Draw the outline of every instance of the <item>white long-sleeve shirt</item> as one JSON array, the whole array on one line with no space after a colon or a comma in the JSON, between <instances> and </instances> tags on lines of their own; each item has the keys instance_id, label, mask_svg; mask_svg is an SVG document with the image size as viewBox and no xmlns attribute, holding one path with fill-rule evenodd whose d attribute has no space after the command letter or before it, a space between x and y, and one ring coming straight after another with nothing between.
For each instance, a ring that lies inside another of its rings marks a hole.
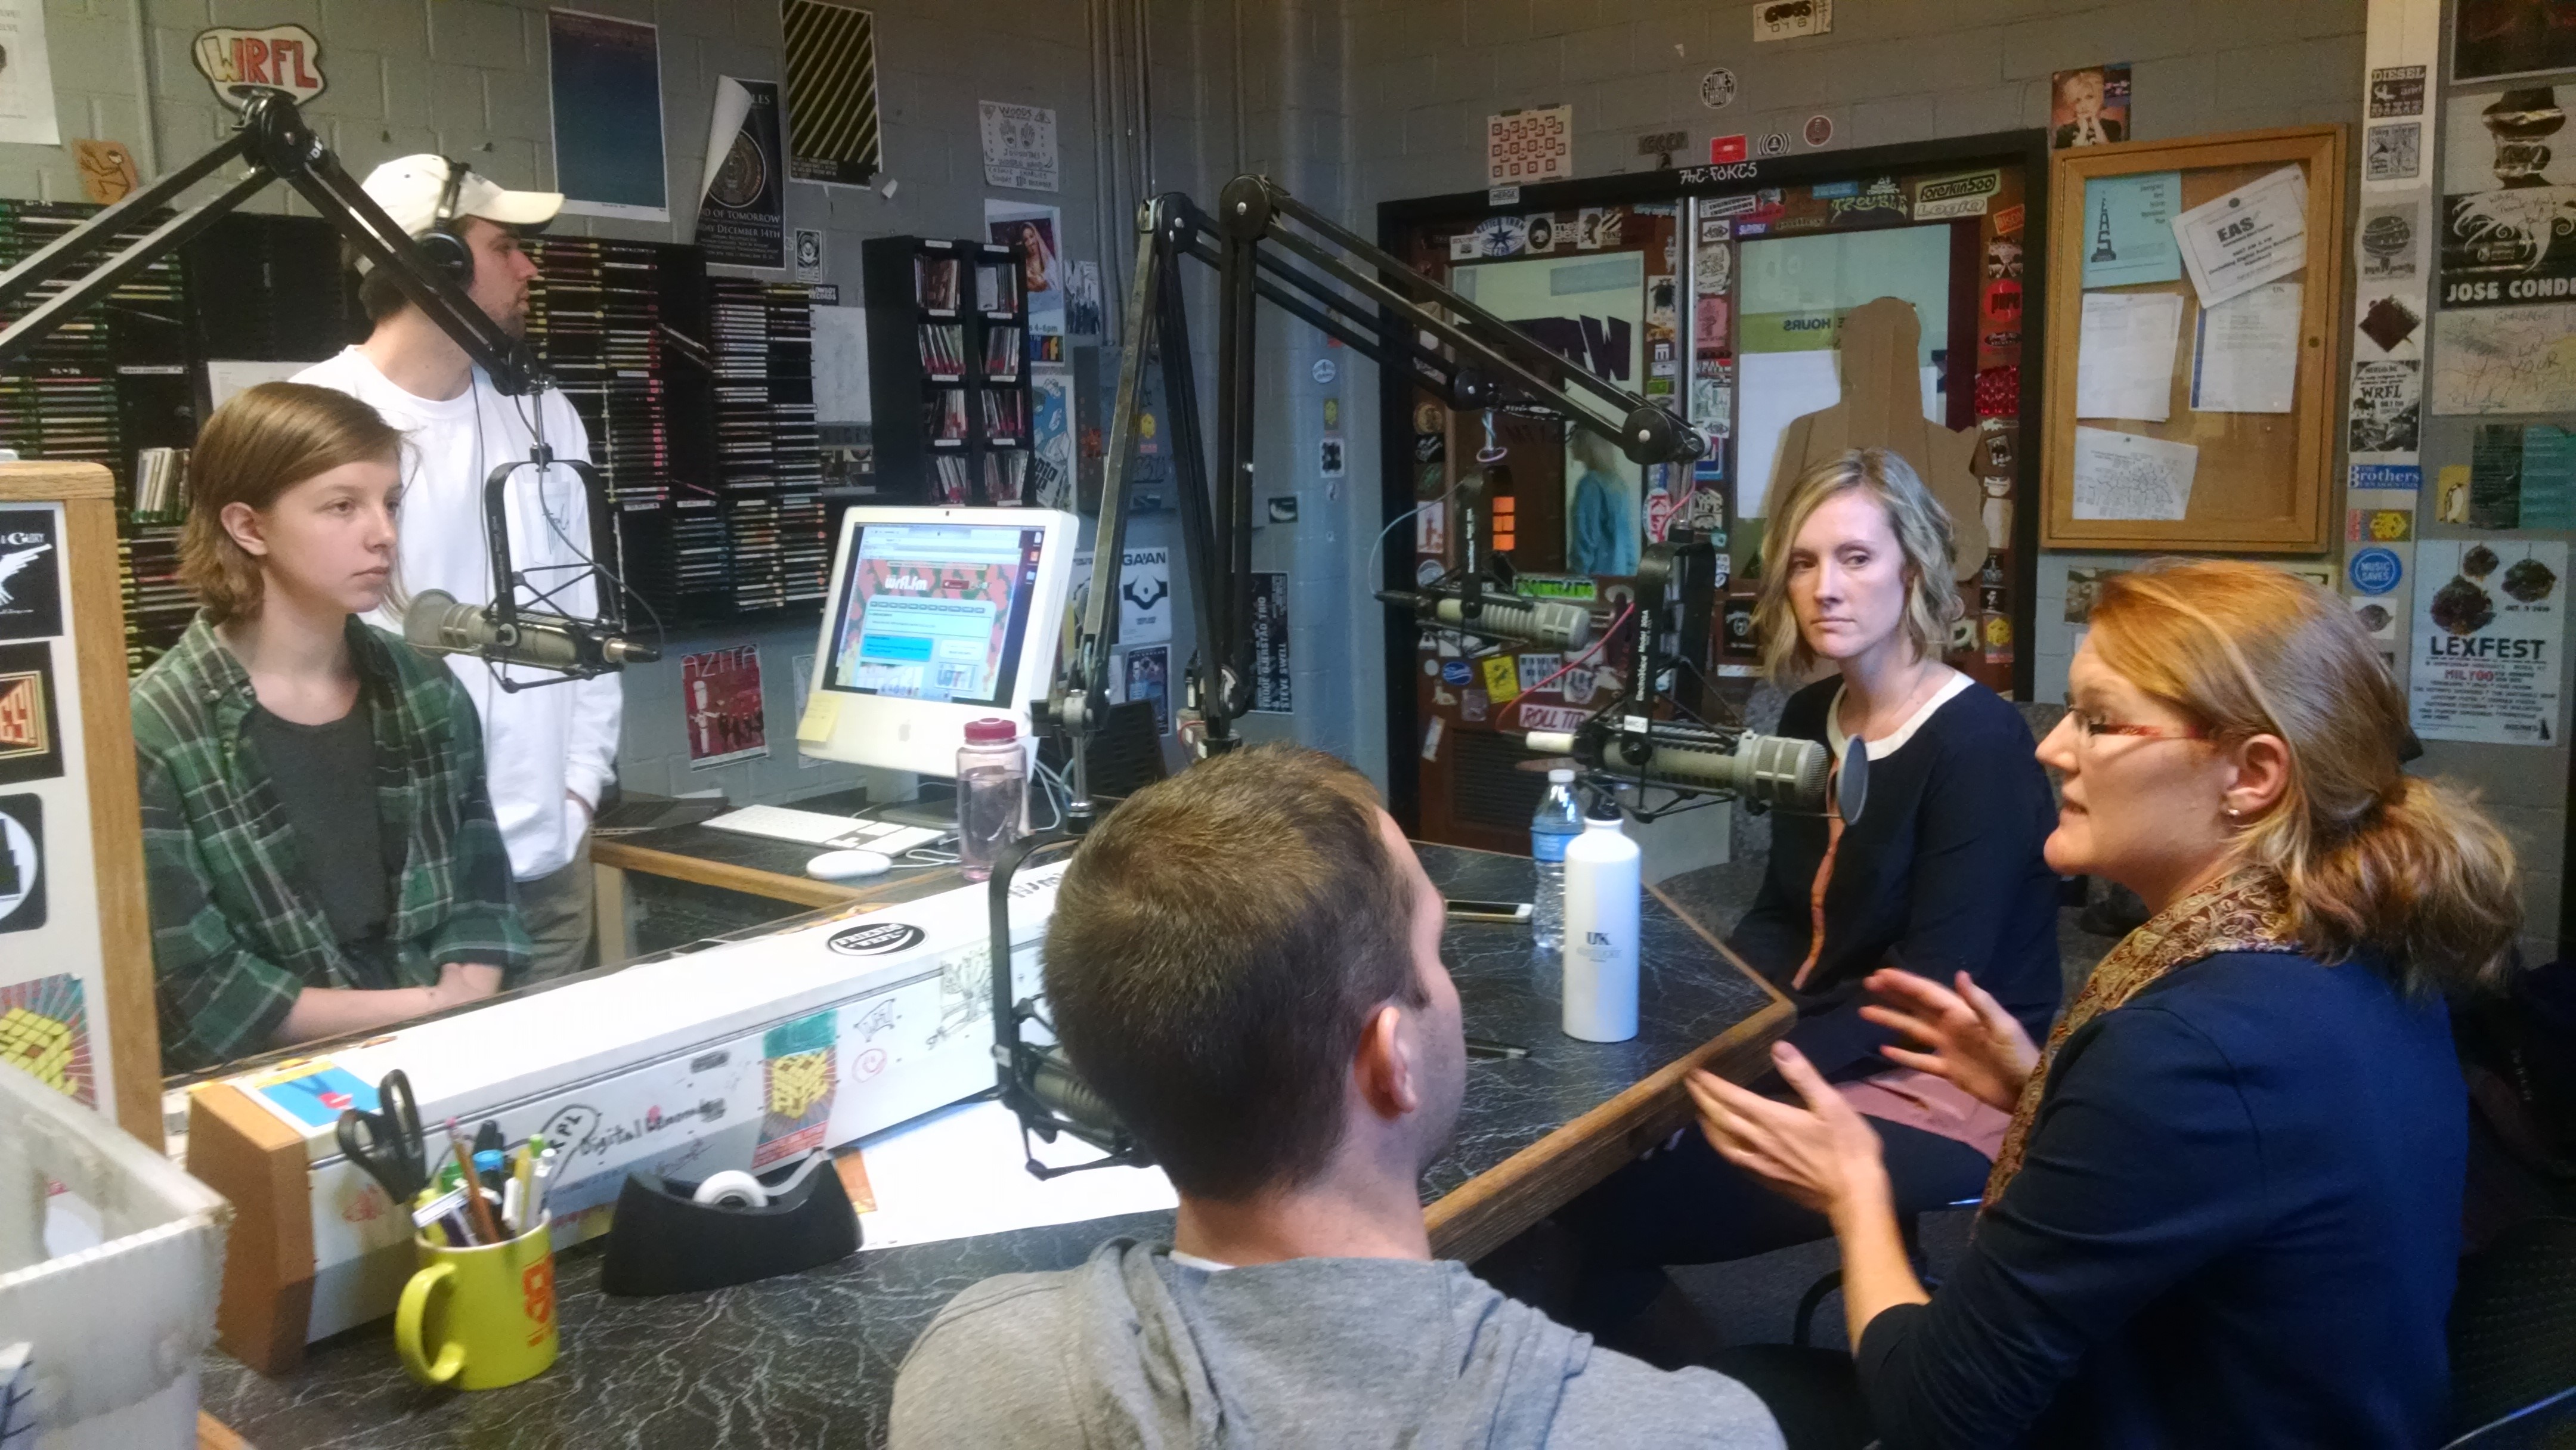
<instances>
[{"instance_id":1,"label":"white long-sleeve shirt","mask_svg":"<svg viewBox=\"0 0 2576 1450\"><path fill-rule=\"evenodd\" d=\"M485 605L494 597L483 520L484 481L493 467L529 458L538 399L506 397L478 367L467 392L449 401L420 398L392 384L357 347L350 347L293 379L358 396L407 435L396 578L399 599L437 588L466 604ZM499 687L500 669L472 656L450 655L446 660L473 700L481 720L491 802L519 881L554 873L572 860L585 827L584 807L593 807L614 773L622 710L621 678L615 674L513 693ZM519 604L581 617L596 613L596 589L577 567L592 545L586 492L570 469L527 469L512 475L507 498L514 563L529 579ZM558 459L590 460L586 431L568 399L552 390L541 395L544 437ZM388 607L369 616L370 622L400 633L400 621ZM516 681L559 681L550 671L508 670ZM578 581L544 604L532 596L569 580Z\"/></svg>"}]
</instances>

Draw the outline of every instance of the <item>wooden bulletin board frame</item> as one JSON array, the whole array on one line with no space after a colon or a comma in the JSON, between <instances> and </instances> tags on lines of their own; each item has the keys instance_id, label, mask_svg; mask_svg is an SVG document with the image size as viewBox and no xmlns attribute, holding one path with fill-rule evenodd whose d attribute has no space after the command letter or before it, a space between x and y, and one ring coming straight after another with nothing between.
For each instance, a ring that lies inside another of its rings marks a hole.
<instances>
[{"instance_id":1,"label":"wooden bulletin board frame","mask_svg":"<svg viewBox=\"0 0 2576 1450\"><path fill-rule=\"evenodd\" d=\"M2042 485L2042 547L2057 549L2313 554L2328 549L2342 374L2340 327L2347 251L2345 127L2334 125L2254 131L2168 142L2130 142L2056 152L2050 196L2048 312L2060 321L2046 340L2045 439ZM2183 520L2077 519L2074 515L2073 467L2086 257L2095 240L2088 230L2087 183L2093 179L2172 171L2182 174L2181 210L2188 210L2293 163L2304 168L2307 185L2307 266L2281 280L2301 283L2297 373L2291 413L2199 413L2190 408L2194 339L2201 311L2190 279L2098 289L2110 293L2178 293L2185 300L2172 384L2176 405L2168 421L2088 419L2084 424L2200 446L2189 504Z\"/></svg>"},{"instance_id":2,"label":"wooden bulletin board frame","mask_svg":"<svg viewBox=\"0 0 2576 1450\"><path fill-rule=\"evenodd\" d=\"M47 925L0 937L0 977L14 981L68 975L82 982L89 1067L106 1085L95 1106L127 1132L157 1149L163 1145L162 1083L152 945L145 888L138 785L131 725L113 477L97 463L0 463L0 507L58 508L60 535L52 541L61 629L44 639L63 733L62 774L0 786L0 794L33 793L45 801L48 844L38 847L45 872ZM86 918L95 922L96 960L59 952L61 937L86 938ZM86 840L60 816L85 809Z\"/></svg>"}]
</instances>

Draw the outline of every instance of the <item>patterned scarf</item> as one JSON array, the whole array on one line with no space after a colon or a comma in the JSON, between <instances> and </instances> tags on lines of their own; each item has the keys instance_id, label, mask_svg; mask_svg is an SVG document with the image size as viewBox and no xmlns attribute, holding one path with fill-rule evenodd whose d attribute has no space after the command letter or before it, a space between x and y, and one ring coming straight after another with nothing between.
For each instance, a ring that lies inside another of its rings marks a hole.
<instances>
[{"instance_id":1,"label":"patterned scarf","mask_svg":"<svg viewBox=\"0 0 2576 1450\"><path fill-rule=\"evenodd\" d=\"M1983 1209L1992 1210L2023 1163L2026 1146L2054 1061L2071 1034L2102 1013L2118 1008L2174 968L2217 954L2236 952L2295 952L2302 949L2291 937L2284 890L2278 878L2266 869L2242 868L2187 895L2129 934L2094 970L2076 998L2051 1029L2039 1063L2023 1089L1985 1190Z\"/></svg>"}]
</instances>

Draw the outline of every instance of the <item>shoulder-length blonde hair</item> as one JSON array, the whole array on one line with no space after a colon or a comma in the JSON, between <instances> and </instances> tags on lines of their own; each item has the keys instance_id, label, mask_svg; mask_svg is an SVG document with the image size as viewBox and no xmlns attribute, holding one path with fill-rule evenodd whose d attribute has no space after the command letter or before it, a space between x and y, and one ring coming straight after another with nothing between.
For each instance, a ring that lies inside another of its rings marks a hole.
<instances>
[{"instance_id":1,"label":"shoulder-length blonde hair","mask_svg":"<svg viewBox=\"0 0 2576 1450\"><path fill-rule=\"evenodd\" d=\"M269 382L248 389L219 407L203 426L189 460L189 511L180 543L179 579L196 595L213 624L258 617L263 600L263 580L257 560L240 548L220 519L225 507L238 502L264 514L293 485L353 462L384 461L399 464L403 435L364 401L332 389L287 382Z\"/></svg>"},{"instance_id":2,"label":"shoulder-length blonde hair","mask_svg":"<svg viewBox=\"0 0 2576 1450\"><path fill-rule=\"evenodd\" d=\"M2262 733L2285 741L2291 759L2286 789L2274 806L2246 823L2234 846L2236 860L2270 869L2285 883L2298 942L2315 958L2331 965L2371 951L2408 992L2456 991L2493 984L2521 925L2514 848L2466 795L2402 772L2401 745L2408 737L2406 701L2350 611L2331 595L2276 568L2244 562L2163 560L2104 581L2091 613L2090 645L2105 666L2178 712L2221 748Z\"/></svg>"},{"instance_id":3,"label":"shoulder-length blonde hair","mask_svg":"<svg viewBox=\"0 0 2576 1450\"><path fill-rule=\"evenodd\" d=\"M1960 604L1955 580L1956 552L1954 529L1947 512L1901 456L1883 449L1855 449L1805 471L1774 500L1765 532L1762 579L1754 620L1766 672L1783 687L1795 686L1814 670L1818 659L1802 634L1788 596L1788 557L1800 531L1817 508L1844 493L1864 492L1882 507L1903 558L1908 600L1901 627L1921 658L1937 660L1945 651Z\"/></svg>"}]
</instances>

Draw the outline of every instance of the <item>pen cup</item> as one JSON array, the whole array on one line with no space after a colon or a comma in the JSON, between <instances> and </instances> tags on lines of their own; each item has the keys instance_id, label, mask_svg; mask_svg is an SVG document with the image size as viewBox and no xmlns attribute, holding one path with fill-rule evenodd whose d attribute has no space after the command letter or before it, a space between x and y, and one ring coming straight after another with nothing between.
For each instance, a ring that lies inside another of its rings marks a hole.
<instances>
[{"instance_id":1,"label":"pen cup","mask_svg":"<svg viewBox=\"0 0 2576 1450\"><path fill-rule=\"evenodd\" d=\"M402 1292L395 1320L395 1341L408 1372L421 1383L479 1391L519 1383L549 1368L558 1356L558 1332L549 1227L542 1224L516 1238L493 1246L449 1247L417 1239L422 1265Z\"/></svg>"}]
</instances>

